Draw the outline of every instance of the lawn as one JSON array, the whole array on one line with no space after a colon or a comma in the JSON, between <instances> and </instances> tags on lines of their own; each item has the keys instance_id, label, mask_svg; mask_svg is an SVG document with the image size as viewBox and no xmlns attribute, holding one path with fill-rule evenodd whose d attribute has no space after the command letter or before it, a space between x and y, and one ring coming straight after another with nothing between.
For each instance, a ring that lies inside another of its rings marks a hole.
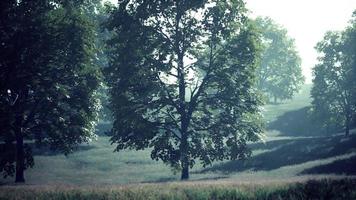
<instances>
[{"instance_id":1,"label":"lawn","mask_svg":"<svg viewBox=\"0 0 356 200\"><path fill-rule=\"evenodd\" d=\"M356 166L356 135L354 134L347 138L340 134L328 135L311 135L305 134L301 124L293 129L293 125L306 118L298 111L306 110L310 103L310 85L306 85L294 99L275 105L265 105L264 110L264 116L268 124L264 140L250 145L253 152L251 159L243 161L228 161L218 162L205 168L198 164L191 170L191 182L227 182L237 184L243 184L287 181L302 181L311 179L347 177L351 178L356 173L356 169L350 166ZM109 137L101 136L94 141L87 145L83 145L74 153L66 157L62 155L53 153L36 152L34 168L25 171L26 184L33 185L64 185L68 186L99 185L121 185L142 183L173 182L179 180L179 171L176 175L170 168L160 161L153 161L150 157L150 150L139 151L129 150L118 152L113 152L114 146L110 144ZM10 178L1 181L8 184L14 181ZM275 124L281 119L284 123ZM290 116L298 117L289 119ZM293 114L297 111L298 115Z\"/></svg>"}]
</instances>

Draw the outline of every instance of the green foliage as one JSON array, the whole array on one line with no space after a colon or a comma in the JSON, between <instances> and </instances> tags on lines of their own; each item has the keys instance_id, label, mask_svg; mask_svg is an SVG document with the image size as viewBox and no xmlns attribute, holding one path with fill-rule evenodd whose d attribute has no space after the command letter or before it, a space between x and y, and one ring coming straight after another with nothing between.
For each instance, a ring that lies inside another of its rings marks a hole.
<instances>
[{"instance_id":1,"label":"green foliage","mask_svg":"<svg viewBox=\"0 0 356 200\"><path fill-rule=\"evenodd\" d=\"M106 40L111 37L111 32L106 29L104 25L107 20L109 16L108 11L113 5L109 2L105 2L104 6L100 0L93 0L92 2L89 0L85 5L85 13L88 17L90 21L94 24L95 32L94 44L96 53L94 62L96 66L100 67L102 72L108 65L108 59L105 44ZM101 82L98 90L97 91L97 95L101 105L98 118L101 124L108 123L112 121L111 111L109 107L108 87L105 82Z\"/></svg>"},{"instance_id":2,"label":"green foliage","mask_svg":"<svg viewBox=\"0 0 356 200\"><path fill-rule=\"evenodd\" d=\"M217 160L246 158L250 152L246 147L247 141L256 141L261 130L259 115L260 102L254 86L256 47L256 34L248 25L245 15L245 9L242 1L160 1L121 1L117 9L112 9L107 27L114 32L112 38L108 41L109 55L109 66L105 71L110 91L110 100L114 118L112 134L112 142L117 144L116 151L129 148L138 150L153 147L151 158L161 160L174 167L182 168L182 179L188 178L188 169L194 165L197 158L206 166Z\"/></svg>"},{"instance_id":3,"label":"green foliage","mask_svg":"<svg viewBox=\"0 0 356 200\"><path fill-rule=\"evenodd\" d=\"M350 26L346 28L345 33L347 35L346 38L345 47L344 47L346 52L345 53L349 59L348 63L352 66L351 69L351 74L352 78L350 84L351 95L353 100L352 104L354 109L352 114L351 120L353 124L350 126L356 127L356 57L355 59L356 51L356 9L353 14L353 16L350 22Z\"/></svg>"},{"instance_id":4,"label":"green foliage","mask_svg":"<svg viewBox=\"0 0 356 200\"><path fill-rule=\"evenodd\" d=\"M31 149L28 143L35 142L37 146L48 145L53 149L59 150L65 154L69 154L78 143L89 141L94 135L94 130L97 113L96 89L99 82L99 74L93 61L95 50L93 45L94 37L93 26L83 13L83 8L79 2L74 1L70 2L66 1L62 2L44 1L3 1L1 7L0 36L1 40L0 65L0 140L1 147L0 170L4 176L14 174L14 163L16 162L17 181L24 181L18 173L33 165Z\"/></svg>"},{"instance_id":5,"label":"green foliage","mask_svg":"<svg viewBox=\"0 0 356 200\"><path fill-rule=\"evenodd\" d=\"M278 99L283 100L292 98L295 93L299 91L304 81L301 68L301 60L295 47L294 40L288 37L287 30L275 23L272 19L259 17L254 21L257 28L261 33L262 47L262 51L258 69L257 68L258 88L265 93L268 98L274 98L275 102Z\"/></svg>"},{"instance_id":6,"label":"green foliage","mask_svg":"<svg viewBox=\"0 0 356 200\"><path fill-rule=\"evenodd\" d=\"M356 112L356 85L356 58L356 22L352 20L350 25L344 32L327 32L325 35L323 40L317 44L316 49L320 52L319 63L313 68L314 76L313 82L314 84L311 93L313 100L312 104L316 118L321 121L323 127L327 128L335 125L344 127L346 135L348 135L351 124Z\"/></svg>"}]
</instances>

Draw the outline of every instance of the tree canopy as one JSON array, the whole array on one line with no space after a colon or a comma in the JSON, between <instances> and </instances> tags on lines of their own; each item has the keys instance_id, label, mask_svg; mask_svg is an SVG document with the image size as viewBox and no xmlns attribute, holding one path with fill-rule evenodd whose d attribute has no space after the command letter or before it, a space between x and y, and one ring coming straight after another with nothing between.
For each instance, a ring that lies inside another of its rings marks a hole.
<instances>
[{"instance_id":1,"label":"tree canopy","mask_svg":"<svg viewBox=\"0 0 356 200\"><path fill-rule=\"evenodd\" d=\"M286 30L271 19L267 17L263 18L259 17L254 21L261 34L262 50L257 71L258 83L258 87L269 99L273 97L275 102L278 99L283 100L292 98L294 94L300 90L300 88L304 81L301 68L301 60L295 46L294 40L289 37Z\"/></svg>"},{"instance_id":2,"label":"tree canopy","mask_svg":"<svg viewBox=\"0 0 356 200\"><path fill-rule=\"evenodd\" d=\"M82 10L88 8L83 6L83 2L78 1L17 1L12 1L1 1L0 34L1 41L0 56L0 153L0 171L4 176L16 174L16 182L24 182L24 170L34 165L31 149L35 146L47 145L66 154L70 153L78 143L89 141L94 135L95 122L97 115L96 89L99 81L99 72L96 68L93 61L95 57L93 26Z\"/></svg>"},{"instance_id":3,"label":"tree canopy","mask_svg":"<svg viewBox=\"0 0 356 200\"><path fill-rule=\"evenodd\" d=\"M131 1L125 0L119 2L118 8L113 9L107 24L108 28L114 32L108 43L109 65L105 72L110 92L110 100L114 120L111 141L117 145L116 151L128 148L139 150L152 147L151 157L156 160L160 160L182 171L181 179L189 179L189 168L193 166L196 160L200 160L204 166L216 160L231 159L242 159L251 154L246 145L248 141L256 141L261 130L260 115L260 100L255 87L255 61L258 54L257 36L245 15L244 1L187 0L179 1L146 0L142 1Z\"/></svg>"}]
</instances>

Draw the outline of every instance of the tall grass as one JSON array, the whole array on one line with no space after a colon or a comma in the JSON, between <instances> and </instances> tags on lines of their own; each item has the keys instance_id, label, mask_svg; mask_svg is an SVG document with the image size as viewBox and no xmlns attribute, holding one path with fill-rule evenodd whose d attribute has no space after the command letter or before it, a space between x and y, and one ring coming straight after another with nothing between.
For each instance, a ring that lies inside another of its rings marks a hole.
<instances>
[{"instance_id":1,"label":"tall grass","mask_svg":"<svg viewBox=\"0 0 356 200\"><path fill-rule=\"evenodd\" d=\"M147 184L135 186L111 187L109 186L97 188L93 187L82 188L78 187L66 187L62 186L56 187L38 187L28 186L14 187L8 186L0 188L0 199L33 199L40 200L44 199L67 200L76 199L74 200L89 199L132 199L145 200L156 199L179 200L202 199L227 200L231 199L250 200L254 199L261 200L296 199L294 200L313 199L347 199L349 200L356 199L356 179L343 179L337 180L325 179L317 181L315 180L302 183L267 185L244 185L222 184L195 184L191 182L187 183L165 184Z\"/></svg>"}]
</instances>

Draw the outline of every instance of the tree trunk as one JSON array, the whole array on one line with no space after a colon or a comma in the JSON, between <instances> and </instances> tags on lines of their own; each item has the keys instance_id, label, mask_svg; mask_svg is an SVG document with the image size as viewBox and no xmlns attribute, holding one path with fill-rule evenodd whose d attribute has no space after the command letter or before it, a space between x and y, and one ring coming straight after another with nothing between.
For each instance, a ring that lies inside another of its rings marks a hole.
<instances>
[{"instance_id":1,"label":"tree trunk","mask_svg":"<svg viewBox=\"0 0 356 200\"><path fill-rule=\"evenodd\" d=\"M181 180L188 180L189 178L189 161L187 153L183 153L182 151L183 154L181 160L181 165L182 169L181 174Z\"/></svg>"},{"instance_id":2,"label":"tree trunk","mask_svg":"<svg viewBox=\"0 0 356 200\"><path fill-rule=\"evenodd\" d=\"M182 135L180 149L181 156L180 160L181 160L182 173L181 174L181 180L185 180L189 179L189 166L188 149L188 143L186 134L185 133Z\"/></svg>"},{"instance_id":3,"label":"tree trunk","mask_svg":"<svg viewBox=\"0 0 356 200\"><path fill-rule=\"evenodd\" d=\"M189 178L189 165L184 165L182 169L181 178L181 180L188 180Z\"/></svg>"},{"instance_id":4,"label":"tree trunk","mask_svg":"<svg viewBox=\"0 0 356 200\"><path fill-rule=\"evenodd\" d=\"M274 96L274 104L277 104L277 98L278 97Z\"/></svg>"},{"instance_id":5,"label":"tree trunk","mask_svg":"<svg viewBox=\"0 0 356 200\"><path fill-rule=\"evenodd\" d=\"M16 177L15 182L17 183L21 183L25 182L24 175L25 164L24 161L24 144L22 131L20 126L18 126L15 131L16 131L16 170Z\"/></svg>"},{"instance_id":6,"label":"tree trunk","mask_svg":"<svg viewBox=\"0 0 356 200\"><path fill-rule=\"evenodd\" d=\"M349 136L350 126L350 117L348 116L346 117L345 126L345 136Z\"/></svg>"},{"instance_id":7,"label":"tree trunk","mask_svg":"<svg viewBox=\"0 0 356 200\"><path fill-rule=\"evenodd\" d=\"M350 105L347 105L346 109L345 122L345 136L349 136L349 135L351 120L352 115L350 114L352 113L351 110Z\"/></svg>"},{"instance_id":8,"label":"tree trunk","mask_svg":"<svg viewBox=\"0 0 356 200\"><path fill-rule=\"evenodd\" d=\"M188 134L187 132L189 124L189 117L187 116L185 96L186 84L185 80L186 76L184 66L184 60L185 50L181 47L183 43L184 39L184 34L180 29L179 25L182 17L183 10L181 6L180 1L176 1L176 5L177 9L175 20L175 52L177 56L177 76L179 84L178 83L179 103L179 108L177 109L180 115L181 126L181 130L180 147L179 146L180 153L180 157L181 165L182 169L181 180L185 180L189 179L189 155L188 148L189 150L188 139Z\"/></svg>"}]
</instances>

